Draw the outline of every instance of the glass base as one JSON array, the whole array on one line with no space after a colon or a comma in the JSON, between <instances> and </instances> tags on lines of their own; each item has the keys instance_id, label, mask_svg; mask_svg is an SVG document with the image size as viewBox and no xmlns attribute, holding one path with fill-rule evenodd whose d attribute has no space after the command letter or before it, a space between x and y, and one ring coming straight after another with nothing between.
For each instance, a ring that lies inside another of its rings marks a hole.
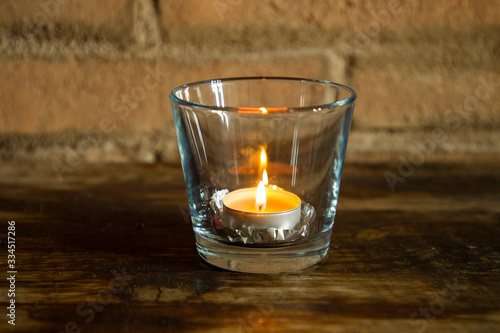
<instances>
[{"instance_id":1,"label":"glass base","mask_svg":"<svg viewBox=\"0 0 500 333\"><path fill-rule=\"evenodd\" d=\"M267 247L263 248L249 247L233 245L221 242L196 234L196 242L199 255L206 261L215 266L232 271L254 273L274 273L300 269L315 264L324 258L328 252L331 235L331 231L320 235L320 236L306 243L279 247Z\"/></svg>"}]
</instances>

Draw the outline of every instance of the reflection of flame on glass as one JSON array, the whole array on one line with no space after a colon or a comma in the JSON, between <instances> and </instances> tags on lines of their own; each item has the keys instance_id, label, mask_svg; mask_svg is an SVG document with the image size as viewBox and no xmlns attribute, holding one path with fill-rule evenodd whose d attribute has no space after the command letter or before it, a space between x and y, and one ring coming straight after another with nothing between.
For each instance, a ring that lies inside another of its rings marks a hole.
<instances>
[{"instance_id":1,"label":"reflection of flame on glass","mask_svg":"<svg viewBox=\"0 0 500 333\"><path fill-rule=\"evenodd\" d=\"M264 210L266 206L267 202L265 186L269 185L268 184L268 177L266 169L267 165L267 156L266 152L265 147L261 147L260 162L260 169L263 170L262 179L259 183L257 190L256 199L255 205L257 210L260 212Z\"/></svg>"},{"instance_id":2,"label":"reflection of flame on glass","mask_svg":"<svg viewBox=\"0 0 500 333\"><path fill-rule=\"evenodd\" d=\"M267 202L265 186L263 181L260 181L257 190L255 205L257 211L262 212L266 207Z\"/></svg>"},{"instance_id":3,"label":"reflection of flame on glass","mask_svg":"<svg viewBox=\"0 0 500 333\"><path fill-rule=\"evenodd\" d=\"M267 166L267 155L264 147L261 147L260 164L261 169L265 169Z\"/></svg>"},{"instance_id":4,"label":"reflection of flame on glass","mask_svg":"<svg viewBox=\"0 0 500 333\"><path fill-rule=\"evenodd\" d=\"M267 187L268 183L268 177L266 169L267 169L267 156L266 152L265 147L261 147L260 162L260 170L262 170L263 174L262 179L263 182Z\"/></svg>"},{"instance_id":5,"label":"reflection of flame on glass","mask_svg":"<svg viewBox=\"0 0 500 333\"><path fill-rule=\"evenodd\" d=\"M239 107L237 111L238 113L255 114L261 114L265 115L269 113L276 112L287 112L289 108L283 107L275 107L271 108L261 107Z\"/></svg>"}]
</instances>

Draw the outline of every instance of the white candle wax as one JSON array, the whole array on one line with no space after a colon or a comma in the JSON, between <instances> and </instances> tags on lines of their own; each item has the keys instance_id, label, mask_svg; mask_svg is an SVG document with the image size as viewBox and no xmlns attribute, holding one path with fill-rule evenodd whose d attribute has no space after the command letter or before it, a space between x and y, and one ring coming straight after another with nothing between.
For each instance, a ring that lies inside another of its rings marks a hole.
<instances>
[{"instance_id":1,"label":"white candle wax","mask_svg":"<svg viewBox=\"0 0 500 333\"><path fill-rule=\"evenodd\" d=\"M273 228L289 230L293 229L300 221L301 213L301 199L296 195L290 192L274 187L266 187L266 200L265 209L259 210L255 207L256 203L257 187L253 188L246 188L230 192L223 198L224 220L224 225L233 229L251 228L260 229Z\"/></svg>"}]
</instances>

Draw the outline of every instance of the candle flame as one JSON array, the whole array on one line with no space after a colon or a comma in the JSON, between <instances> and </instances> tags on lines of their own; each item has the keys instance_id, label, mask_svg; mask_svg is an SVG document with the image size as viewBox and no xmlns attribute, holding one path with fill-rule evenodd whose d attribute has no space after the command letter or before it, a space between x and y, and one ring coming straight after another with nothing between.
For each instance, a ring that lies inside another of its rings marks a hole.
<instances>
[{"instance_id":1,"label":"candle flame","mask_svg":"<svg viewBox=\"0 0 500 333\"><path fill-rule=\"evenodd\" d=\"M265 107L261 107L260 110L262 114L267 114L268 112L266 108Z\"/></svg>"},{"instance_id":2,"label":"candle flame","mask_svg":"<svg viewBox=\"0 0 500 333\"><path fill-rule=\"evenodd\" d=\"M263 181L260 181L257 190L255 205L257 211L262 212L266 207L267 202L265 186Z\"/></svg>"},{"instance_id":3,"label":"candle flame","mask_svg":"<svg viewBox=\"0 0 500 333\"><path fill-rule=\"evenodd\" d=\"M264 170L263 173L263 179L262 181L266 187L268 184L268 176L266 170Z\"/></svg>"}]
</instances>

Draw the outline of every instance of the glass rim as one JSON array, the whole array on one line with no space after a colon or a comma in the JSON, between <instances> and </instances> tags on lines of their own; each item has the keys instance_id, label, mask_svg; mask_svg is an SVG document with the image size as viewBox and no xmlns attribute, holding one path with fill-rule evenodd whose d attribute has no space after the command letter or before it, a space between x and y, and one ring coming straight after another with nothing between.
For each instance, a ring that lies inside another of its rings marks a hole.
<instances>
[{"instance_id":1,"label":"glass rim","mask_svg":"<svg viewBox=\"0 0 500 333\"><path fill-rule=\"evenodd\" d=\"M277 81L299 81L326 85L344 90L348 92L351 95L347 98L330 103L298 107L291 107L283 106L283 112L297 112L312 111L324 108L331 109L355 103L357 96L356 92L351 88L345 85L325 80L301 78L297 77L265 76L252 76L250 77L233 77L205 80L184 84L173 89L169 95L169 99L173 102L180 105L213 111L238 111L240 107L234 106L220 106L193 102L182 99L176 96L176 93L184 89L207 84L237 81L251 80L258 81L272 80ZM265 108L265 105L260 106Z\"/></svg>"}]
</instances>

